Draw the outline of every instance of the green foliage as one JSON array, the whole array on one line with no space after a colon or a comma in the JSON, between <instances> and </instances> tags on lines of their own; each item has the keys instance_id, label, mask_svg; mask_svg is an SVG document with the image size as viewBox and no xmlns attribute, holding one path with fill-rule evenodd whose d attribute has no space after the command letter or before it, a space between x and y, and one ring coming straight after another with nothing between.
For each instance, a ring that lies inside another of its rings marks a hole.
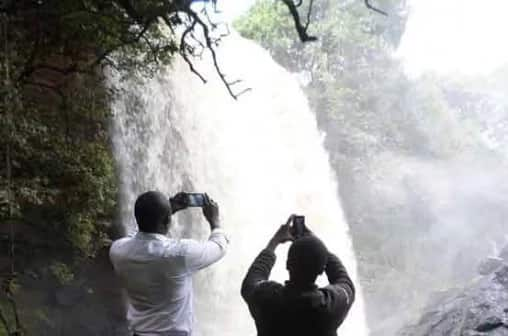
<instances>
[{"instance_id":1,"label":"green foliage","mask_svg":"<svg viewBox=\"0 0 508 336\"><path fill-rule=\"evenodd\" d=\"M44 234L55 248L67 246L74 247L79 254L93 256L100 246L100 242L105 233L105 223L111 223L114 211L116 199L116 180L113 160L107 132L109 116L105 91L100 82L93 78L83 77L74 89L67 92L68 101L60 102L52 96L40 99L38 104L22 106L11 105L13 110L4 118L0 120L1 153L4 158L8 147L10 151L10 160L12 167L12 177L11 181L12 199L9 207L5 194L1 203L0 212L0 220L5 221L9 220L30 225L39 232ZM6 171L4 167L0 175L0 183L7 189ZM33 92L24 91L24 96L29 103L33 98Z\"/></svg>"},{"instance_id":2,"label":"green foliage","mask_svg":"<svg viewBox=\"0 0 508 336\"><path fill-rule=\"evenodd\" d=\"M108 131L109 116L108 93L104 85L102 74L94 65L107 61L113 52L117 52L116 66L124 70L150 72L160 64L169 62L175 50L173 38L158 25L154 24L155 16L143 23L142 19L149 9L160 4L156 1L144 2L144 6L135 6L130 14L142 15L135 18L127 13L127 9L112 1L43 0L35 2L25 1L11 2L2 17L3 21L0 78L6 85L2 86L3 100L0 105L0 154L4 163L6 158L9 165L0 165L0 221L14 226L17 237L29 245L48 245L52 248L69 248L79 256L93 256L100 247L108 226L112 221L116 200L116 178ZM145 32L142 39L139 31Z\"/></svg>"},{"instance_id":3,"label":"green foliage","mask_svg":"<svg viewBox=\"0 0 508 336\"><path fill-rule=\"evenodd\" d=\"M282 61L286 64L293 59L288 56L300 51L301 47L297 40L293 22L287 11L287 7L280 1L266 1L258 0L247 14L234 22L234 28L238 31L245 37L259 42L265 47L273 47L268 49L275 54L275 59Z\"/></svg>"},{"instance_id":4,"label":"green foliage","mask_svg":"<svg viewBox=\"0 0 508 336\"><path fill-rule=\"evenodd\" d=\"M42 324L50 326L54 327L55 323L50 317L50 315L47 309L41 308L34 310L34 320L35 324L40 323L44 323Z\"/></svg>"},{"instance_id":5,"label":"green foliage","mask_svg":"<svg viewBox=\"0 0 508 336\"><path fill-rule=\"evenodd\" d=\"M57 280L59 284L64 285L68 284L74 280L74 275L71 269L65 264L61 262L53 262L49 267L51 273L55 278Z\"/></svg>"},{"instance_id":6,"label":"green foliage","mask_svg":"<svg viewBox=\"0 0 508 336\"><path fill-rule=\"evenodd\" d=\"M258 41L261 45L270 50L275 60L295 71L312 71L314 75L323 75L327 72L331 74L335 73L343 75L348 66L345 62L364 62L366 57L372 57L374 52L382 46L396 47L400 41L405 23L406 15L400 1L395 0L385 1L381 3L390 13L389 19L372 12L365 7L362 2L338 1L323 0L315 2L310 20L310 33L320 38L317 42L302 44L298 39L295 31L293 22L288 14L287 9L280 1L268 0L258 0L246 15L240 18L234 23L234 27L245 37ZM306 13L306 8L302 8L302 12Z\"/></svg>"},{"instance_id":7,"label":"green foliage","mask_svg":"<svg viewBox=\"0 0 508 336\"><path fill-rule=\"evenodd\" d=\"M5 296L1 295L3 296L0 296L0 311L2 315L2 317L6 319L7 325L8 326L5 326L0 320L0 336L12 336L12 334L8 333L8 330L6 330L6 327L12 332L12 331L16 330L16 326L15 315L12 309L12 306Z\"/></svg>"},{"instance_id":8,"label":"green foliage","mask_svg":"<svg viewBox=\"0 0 508 336\"><path fill-rule=\"evenodd\" d=\"M15 56L17 66L12 68L12 78L24 81L41 83L33 79L35 74L46 71L56 75L66 75L74 70L93 72L97 64L114 64L117 68L127 71L139 71L152 74L160 64L166 64L170 62L174 53L178 51L175 37L166 25L158 24L160 18L172 16L176 10L175 6L165 4L160 1L153 0L136 3L112 0L88 0L84 1L70 0L42 0L37 2L25 1L13 2L7 11L8 37L11 44L18 44Z\"/></svg>"}]
</instances>

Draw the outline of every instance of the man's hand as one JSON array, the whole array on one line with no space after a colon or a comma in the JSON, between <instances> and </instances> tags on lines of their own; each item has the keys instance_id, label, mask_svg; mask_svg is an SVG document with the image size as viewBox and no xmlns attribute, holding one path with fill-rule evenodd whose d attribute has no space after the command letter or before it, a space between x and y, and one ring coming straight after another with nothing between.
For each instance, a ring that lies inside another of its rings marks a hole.
<instances>
[{"instance_id":1,"label":"man's hand","mask_svg":"<svg viewBox=\"0 0 508 336\"><path fill-rule=\"evenodd\" d=\"M314 235L312 231L307 227L305 223L303 225L303 231L302 231L300 236L297 236L294 225L292 226L291 227L290 231L291 233L294 237L296 239L311 235Z\"/></svg>"},{"instance_id":2,"label":"man's hand","mask_svg":"<svg viewBox=\"0 0 508 336\"><path fill-rule=\"evenodd\" d=\"M205 203L202 209L203 213L203 214L209 223L210 225L211 230L215 229L220 227L219 216L219 209L218 204L205 193Z\"/></svg>"},{"instance_id":3,"label":"man's hand","mask_svg":"<svg viewBox=\"0 0 508 336\"><path fill-rule=\"evenodd\" d=\"M180 192L169 199L172 211L172 214L176 213L176 212L184 209L187 208L187 196L185 192Z\"/></svg>"},{"instance_id":4,"label":"man's hand","mask_svg":"<svg viewBox=\"0 0 508 336\"><path fill-rule=\"evenodd\" d=\"M286 223L286 224L280 226L280 227L268 244L267 249L274 251L279 244L294 240L294 237L291 232L291 224L293 220L294 216L295 215L291 215L288 219Z\"/></svg>"}]
</instances>

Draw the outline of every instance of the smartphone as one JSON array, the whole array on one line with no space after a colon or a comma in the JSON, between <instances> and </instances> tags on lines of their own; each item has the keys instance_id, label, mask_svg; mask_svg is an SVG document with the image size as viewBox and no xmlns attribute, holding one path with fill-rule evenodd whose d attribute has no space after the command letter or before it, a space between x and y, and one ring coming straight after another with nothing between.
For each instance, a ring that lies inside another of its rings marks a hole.
<instances>
[{"instance_id":1,"label":"smartphone","mask_svg":"<svg viewBox=\"0 0 508 336\"><path fill-rule=\"evenodd\" d=\"M304 235L305 221L305 217L303 216L295 216L293 219L293 234L295 238L299 238L303 236Z\"/></svg>"},{"instance_id":2,"label":"smartphone","mask_svg":"<svg viewBox=\"0 0 508 336\"><path fill-rule=\"evenodd\" d=\"M187 197L187 206L190 207L203 207L205 203L205 198L204 194L200 193L186 193Z\"/></svg>"}]
</instances>

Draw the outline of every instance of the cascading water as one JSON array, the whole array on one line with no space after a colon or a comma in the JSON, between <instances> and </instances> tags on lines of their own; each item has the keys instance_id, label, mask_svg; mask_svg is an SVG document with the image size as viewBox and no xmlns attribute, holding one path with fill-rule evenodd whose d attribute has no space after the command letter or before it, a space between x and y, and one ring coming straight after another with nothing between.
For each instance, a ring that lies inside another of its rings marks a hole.
<instances>
[{"instance_id":1,"label":"cascading water","mask_svg":"<svg viewBox=\"0 0 508 336\"><path fill-rule=\"evenodd\" d=\"M113 104L114 116L114 148L120 171L122 221L128 230L134 228L133 204L137 195L145 190L156 189L171 195L179 191L207 192L219 203L223 225L231 239L230 251L222 261L197 275L195 279L196 297L196 334L210 336L255 335L255 327L247 308L240 296L240 285L249 265L290 213L305 214L308 226L342 259L352 276L356 279L356 264L346 224L337 195L337 182L331 170L314 115L310 110L303 93L294 77L274 62L266 51L253 43L232 33L219 48L219 57L225 72L242 79L252 90L234 101L219 82L211 65L206 61L196 64L210 82L204 86L183 64L179 63L150 80L135 78L124 81L111 77L113 84L122 90ZM208 228L197 209L180 212L174 217L171 234L205 239ZM357 285L358 295L353 309L339 333L348 336L362 336L368 334L363 308L363 301L358 281L354 281ZM285 264L287 245L277 250L278 260L271 278L280 281L287 279Z\"/></svg>"}]
</instances>

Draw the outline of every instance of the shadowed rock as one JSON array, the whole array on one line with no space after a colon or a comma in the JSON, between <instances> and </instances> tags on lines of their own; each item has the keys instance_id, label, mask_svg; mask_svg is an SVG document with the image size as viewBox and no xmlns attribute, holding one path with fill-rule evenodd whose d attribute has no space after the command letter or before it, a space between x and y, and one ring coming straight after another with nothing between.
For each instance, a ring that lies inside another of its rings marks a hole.
<instances>
[{"instance_id":1,"label":"shadowed rock","mask_svg":"<svg viewBox=\"0 0 508 336\"><path fill-rule=\"evenodd\" d=\"M429 303L423 315L416 324L403 328L397 335L402 336L438 336L449 335L472 336L495 336L508 335L508 265L502 262L499 267L494 268L489 274L477 280L467 287L458 291L449 291L443 293Z\"/></svg>"},{"instance_id":2,"label":"shadowed rock","mask_svg":"<svg viewBox=\"0 0 508 336\"><path fill-rule=\"evenodd\" d=\"M499 268L503 263L503 259L495 257L490 257L481 262L478 268L478 273L481 275L486 275L490 274Z\"/></svg>"}]
</instances>

